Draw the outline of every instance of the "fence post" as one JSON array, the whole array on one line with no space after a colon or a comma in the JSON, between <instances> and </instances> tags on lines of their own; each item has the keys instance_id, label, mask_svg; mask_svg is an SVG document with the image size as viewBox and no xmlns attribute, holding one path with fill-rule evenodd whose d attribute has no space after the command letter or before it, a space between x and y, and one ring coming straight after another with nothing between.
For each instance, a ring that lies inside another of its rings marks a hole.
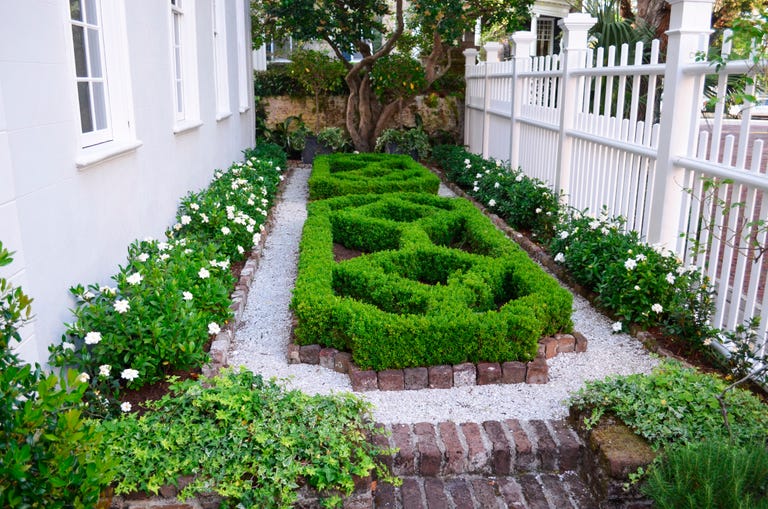
<instances>
[{"instance_id":1,"label":"fence post","mask_svg":"<svg viewBox=\"0 0 768 509\"><path fill-rule=\"evenodd\" d=\"M477 58L479 51L474 48L468 48L463 51L463 55L465 56L465 84L466 88L465 99L464 124L464 146L469 147L470 145L469 130L471 126L471 112L470 103L472 98L471 93L471 89L468 78L470 69L477 65Z\"/></svg>"},{"instance_id":2,"label":"fence post","mask_svg":"<svg viewBox=\"0 0 768 509\"><path fill-rule=\"evenodd\" d=\"M520 157L520 126L517 120L524 98L525 88L518 74L529 69L531 49L535 41L535 35L529 31L518 31L513 34L512 39L514 46L513 69L512 87L513 85L511 110L510 115L510 151L509 155L510 167L514 169L520 166L519 155Z\"/></svg>"},{"instance_id":3,"label":"fence post","mask_svg":"<svg viewBox=\"0 0 768 509\"><path fill-rule=\"evenodd\" d=\"M585 60L588 47L588 31L598 20L586 13L572 13L558 22L563 31L561 70L562 76L559 86L558 105L560 112L558 139L558 149L556 161L554 189L556 193L562 193L567 201L570 190L571 161L573 140L568 136L568 132L574 127L580 101L579 94L583 93L583 87L579 84L585 79L572 76L574 70L585 66Z\"/></svg>"},{"instance_id":4,"label":"fence post","mask_svg":"<svg viewBox=\"0 0 768 509\"><path fill-rule=\"evenodd\" d=\"M713 0L667 0L671 6L670 27L668 31L667 61L664 79L664 94L659 128L660 132L656 171L652 189L647 242L659 243L670 249L678 248L679 232L679 217L685 192L682 186L683 169L675 166L675 158L686 155L693 155L698 127L698 100L701 96L703 83L697 87L696 78L683 72L684 66L694 60L697 50L707 50Z\"/></svg>"},{"instance_id":5,"label":"fence post","mask_svg":"<svg viewBox=\"0 0 768 509\"><path fill-rule=\"evenodd\" d=\"M484 47L486 54L484 84L484 97L483 120L482 149L482 158L488 158L489 154L490 126L490 118L491 88L491 82L489 74L490 64L499 63L498 53L502 48L502 44L495 42L488 42Z\"/></svg>"}]
</instances>

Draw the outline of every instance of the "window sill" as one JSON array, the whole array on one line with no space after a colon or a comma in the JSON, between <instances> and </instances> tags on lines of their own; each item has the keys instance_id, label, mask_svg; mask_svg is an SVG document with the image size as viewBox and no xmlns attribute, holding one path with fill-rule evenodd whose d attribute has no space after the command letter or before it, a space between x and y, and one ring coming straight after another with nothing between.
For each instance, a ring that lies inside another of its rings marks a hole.
<instances>
[{"instance_id":1,"label":"window sill","mask_svg":"<svg viewBox=\"0 0 768 509\"><path fill-rule=\"evenodd\" d=\"M174 125L173 132L175 134L182 134L198 128L203 125L203 122L199 120L186 120L178 122Z\"/></svg>"},{"instance_id":2,"label":"window sill","mask_svg":"<svg viewBox=\"0 0 768 509\"><path fill-rule=\"evenodd\" d=\"M75 160L75 163L78 169L85 169L111 159L136 150L144 143L136 139L127 141L113 141L81 149Z\"/></svg>"},{"instance_id":3,"label":"window sill","mask_svg":"<svg viewBox=\"0 0 768 509\"><path fill-rule=\"evenodd\" d=\"M228 118L233 115L232 114L231 112L220 112L216 114L216 121L218 122Z\"/></svg>"},{"instance_id":4,"label":"window sill","mask_svg":"<svg viewBox=\"0 0 768 509\"><path fill-rule=\"evenodd\" d=\"M239 113L242 114L247 113L250 109L250 107L248 106L241 106L239 110Z\"/></svg>"}]
</instances>

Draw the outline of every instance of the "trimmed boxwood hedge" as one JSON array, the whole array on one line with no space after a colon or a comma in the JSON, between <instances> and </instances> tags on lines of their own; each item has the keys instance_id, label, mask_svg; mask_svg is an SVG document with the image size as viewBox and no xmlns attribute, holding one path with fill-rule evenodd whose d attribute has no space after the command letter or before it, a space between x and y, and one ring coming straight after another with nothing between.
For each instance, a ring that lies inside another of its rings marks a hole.
<instances>
[{"instance_id":1,"label":"trimmed boxwood hedge","mask_svg":"<svg viewBox=\"0 0 768 509\"><path fill-rule=\"evenodd\" d=\"M436 194L440 183L439 178L409 156L403 155L365 153L363 154L335 154L316 157L314 161L312 174L309 180L309 199L314 200L353 194L383 193L404 191Z\"/></svg>"},{"instance_id":2,"label":"trimmed boxwood hedge","mask_svg":"<svg viewBox=\"0 0 768 509\"><path fill-rule=\"evenodd\" d=\"M355 363L362 369L384 369L484 361L531 360L536 354L539 337L571 329L572 295L547 274L466 200L443 198L422 193L390 193L345 196L310 203L300 247L299 272L291 306L297 319L295 334L298 344L319 344L351 352ZM336 263L334 259L334 243L362 252L361 256Z\"/></svg>"}]
</instances>

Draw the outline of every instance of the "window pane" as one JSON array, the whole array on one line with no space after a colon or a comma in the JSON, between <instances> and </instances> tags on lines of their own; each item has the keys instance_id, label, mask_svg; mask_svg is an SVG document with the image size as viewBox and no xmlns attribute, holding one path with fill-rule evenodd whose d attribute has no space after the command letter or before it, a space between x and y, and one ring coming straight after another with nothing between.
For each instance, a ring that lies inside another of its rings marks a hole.
<instances>
[{"instance_id":1,"label":"window pane","mask_svg":"<svg viewBox=\"0 0 768 509\"><path fill-rule=\"evenodd\" d=\"M83 27L72 25L74 53L76 68L76 77L87 77L88 73L86 61L86 56L83 32Z\"/></svg>"},{"instance_id":2,"label":"window pane","mask_svg":"<svg viewBox=\"0 0 768 509\"><path fill-rule=\"evenodd\" d=\"M93 126L91 112L89 85L87 82L78 82L78 90L81 124L81 129L83 133L85 133L93 131Z\"/></svg>"},{"instance_id":3,"label":"window pane","mask_svg":"<svg viewBox=\"0 0 768 509\"><path fill-rule=\"evenodd\" d=\"M86 16L88 24L98 25L98 13L96 5L96 0L86 0Z\"/></svg>"},{"instance_id":4,"label":"window pane","mask_svg":"<svg viewBox=\"0 0 768 509\"><path fill-rule=\"evenodd\" d=\"M90 66L90 77L95 78L102 77L101 56L100 48L99 31L94 29L87 29L88 39L89 60Z\"/></svg>"},{"instance_id":5,"label":"window pane","mask_svg":"<svg viewBox=\"0 0 768 509\"><path fill-rule=\"evenodd\" d=\"M93 105L96 124L96 129L99 130L107 128L107 122L106 101L104 84L100 82L93 82Z\"/></svg>"},{"instance_id":6,"label":"window pane","mask_svg":"<svg viewBox=\"0 0 768 509\"><path fill-rule=\"evenodd\" d=\"M177 112L181 114L184 111L183 106L183 92L182 83L179 79L176 82L177 105Z\"/></svg>"},{"instance_id":7,"label":"window pane","mask_svg":"<svg viewBox=\"0 0 768 509\"><path fill-rule=\"evenodd\" d=\"M173 22L174 38L174 44L179 46L180 42L180 24L181 20L180 19L181 15L177 14L174 14L173 16L174 24Z\"/></svg>"},{"instance_id":8,"label":"window pane","mask_svg":"<svg viewBox=\"0 0 768 509\"><path fill-rule=\"evenodd\" d=\"M81 4L80 0L70 0L70 7L71 19L81 21L82 19L82 15Z\"/></svg>"},{"instance_id":9,"label":"window pane","mask_svg":"<svg viewBox=\"0 0 768 509\"><path fill-rule=\"evenodd\" d=\"M175 75L176 79L181 79L182 76L181 71L181 60L180 47L179 49L178 47L174 49L175 57Z\"/></svg>"}]
</instances>

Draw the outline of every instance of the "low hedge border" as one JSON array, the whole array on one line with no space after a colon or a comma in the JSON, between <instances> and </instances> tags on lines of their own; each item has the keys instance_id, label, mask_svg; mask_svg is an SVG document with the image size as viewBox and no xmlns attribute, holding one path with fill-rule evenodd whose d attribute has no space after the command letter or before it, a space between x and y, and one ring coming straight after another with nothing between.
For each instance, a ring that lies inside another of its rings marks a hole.
<instances>
[{"instance_id":1,"label":"low hedge border","mask_svg":"<svg viewBox=\"0 0 768 509\"><path fill-rule=\"evenodd\" d=\"M386 195L355 195L311 203L300 247L299 273L291 306L298 321L295 331L297 344L316 344L351 352L355 363L367 371L474 362L533 361L540 338L571 330L572 295L538 267L517 245L511 242L468 202L415 193L395 193ZM333 260L334 237L348 247L374 253L338 265ZM395 221L365 214L384 209ZM458 242L469 248L470 253L445 247ZM432 277L433 292L417 281ZM400 307L412 313L398 314L381 310ZM443 301L433 299L432 293L442 293ZM430 270L418 272L427 261ZM473 311L466 314L457 306Z\"/></svg>"},{"instance_id":2,"label":"low hedge border","mask_svg":"<svg viewBox=\"0 0 768 509\"><path fill-rule=\"evenodd\" d=\"M385 370L381 371L361 370L351 361L351 354L316 344L303 346L293 343L288 346L288 364L297 364L302 363L316 365L349 375L353 391L360 392L378 390L386 391L432 389L449 389L454 387L496 384L544 384L549 381L547 360L561 353L582 353L587 351L588 341L581 333L575 332L571 334L559 334L541 339L536 359L526 363L515 361L496 363L485 362Z\"/></svg>"},{"instance_id":3,"label":"low hedge border","mask_svg":"<svg viewBox=\"0 0 768 509\"><path fill-rule=\"evenodd\" d=\"M386 193L403 191L436 194L441 180L433 174L429 170L406 155L398 155L366 153L364 154L337 154L318 156L314 161L312 173L309 180L309 200L316 200L352 194Z\"/></svg>"}]
</instances>

